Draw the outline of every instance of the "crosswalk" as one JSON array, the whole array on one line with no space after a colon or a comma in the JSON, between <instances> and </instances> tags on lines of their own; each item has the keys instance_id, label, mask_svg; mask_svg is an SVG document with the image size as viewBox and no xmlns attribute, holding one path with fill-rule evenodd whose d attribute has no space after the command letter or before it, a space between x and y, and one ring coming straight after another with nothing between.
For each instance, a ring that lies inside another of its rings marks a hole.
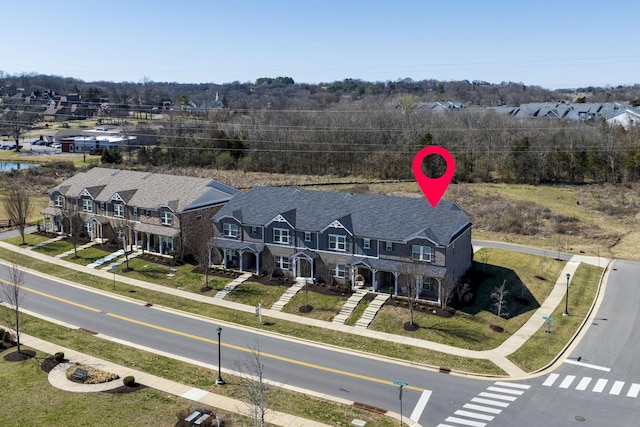
<instances>
[{"instance_id":1,"label":"crosswalk","mask_svg":"<svg viewBox=\"0 0 640 427\"><path fill-rule=\"evenodd\" d=\"M498 381L494 383L467 403L459 410L455 411L453 415L445 419L444 423L438 424L438 427L457 427L461 426L470 427L484 427L519 397L523 395L530 387L529 385Z\"/></svg>"},{"instance_id":2,"label":"crosswalk","mask_svg":"<svg viewBox=\"0 0 640 427\"><path fill-rule=\"evenodd\" d=\"M551 373L545 379L542 385L548 387L556 386L562 389L572 389L578 391L589 391L597 393L607 394L617 396L624 396L630 398L637 398L640 394L640 384L636 383L630 383L628 387L626 381L612 380L605 378L596 378L585 376L578 378L574 375L565 375L560 379L561 375L556 373Z\"/></svg>"}]
</instances>

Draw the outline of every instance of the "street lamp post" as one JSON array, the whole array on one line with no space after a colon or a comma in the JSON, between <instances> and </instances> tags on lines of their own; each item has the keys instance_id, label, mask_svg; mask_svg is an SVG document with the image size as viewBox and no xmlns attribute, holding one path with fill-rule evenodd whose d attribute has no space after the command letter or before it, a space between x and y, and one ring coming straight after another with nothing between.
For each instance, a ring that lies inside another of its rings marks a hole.
<instances>
[{"instance_id":1,"label":"street lamp post","mask_svg":"<svg viewBox=\"0 0 640 427\"><path fill-rule=\"evenodd\" d=\"M566 287L565 306L565 310L563 314L563 316L567 316L569 315L568 308L568 302L569 288L570 274L568 273L566 274L567 282Z\"/></svg>"},{"instance_id":2,"label":"street lamp post","mask_svg":"<svg viewBox=\"0 0 640 427\"><path fill-rule=\"evenodd\" d=\"M216 384L219 385L224 385L225 383L221 376L221 333L222 329L219 325L217 329L218 337L218 377L216 380Z\"/></svg>"}]
</instances>

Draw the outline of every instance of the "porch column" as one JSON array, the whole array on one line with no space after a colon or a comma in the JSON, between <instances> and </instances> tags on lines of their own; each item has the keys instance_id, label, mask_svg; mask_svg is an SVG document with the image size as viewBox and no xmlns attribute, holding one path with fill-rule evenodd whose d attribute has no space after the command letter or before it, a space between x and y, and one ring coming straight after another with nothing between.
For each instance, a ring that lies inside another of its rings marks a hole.
<instances>
[{"instance_id":1,"label":"porch column","mask_svg":"<svg viewBox=\"0 0 640 427\"><path fill-rule=\"evenodd\" d=\"M260 273L260 254L259 252L255 252L256 260L256 275L259 275Z\"/></svg>"},{"instance_id":2,"label":"porch column","mask_svg":"<svg viewBox=\"0 0 640 427\"><path fill-rule=\"evenodd\" d=\"M138 235L138 231L134 231L134 244L136 249L138 248L139 244Z\"/></svg>"},{"instance_id":3,"label":"porch column","mask_svg":"<svg viewBox=\"0 0 640 427\"><path fill-rule=\"evenodd\" d=\"M225 248L223 248L223 266L226 270L227 268L227 249Z\"/></svg>"},{"instance_id":4,"label":"porch column","mask_svg":"<svg viewBox=\"0 0 640 427\"><path fill-rule=\"evenodd\" d=\"M351 287L350 285L351 290L353 290L355 285L355 273L357 269L357 267L354 267L350 266L350 271Z\"/></svg>"},{"instance_id":5,"label":"porch column","mask_svg":"<svg viewBox=\"0 0 640 427\"><path fill-rule=\"evenodd\" d=\"M375 292L377 292L377 279L376 275L378 271L378 270L373 268L371 269L372 273L372 290Z\"/></svg>"},{"instance_id":6,"label":"porch column","mask_svg":"<svg viewBox=\"0 0 640 427\"><path fill-rule=\"evenodd\" d=\"M438 284L438 304L442 304L442 282L440 279L436 278L436 280Z\"/></svg>"},{"instance_id":7,"label":"porch column","mask_svg":"<svg viewBox=\"0 0 640 427\"><path fill-rule=\"evenodd\" d=\"M399 277L400 273L395 271L393 272L394 278L394 293L397 297L398 293L399 289L398 290L399 282Z\"/></svg>"},{"instance_id":8,"label":"porch column","mask_svg":"<svg viewBox=\"0 0 640 427\"><path fill-rule=\"evenodd\" d=\"M244 271L243 268L243 258L244 250L238 250L239 256L239 269L240 271Z\"/></svg>"},{"instance_id":9,"label":"porch column","mask_svg":"<svg viewBox=\"0 0 640 427\"><path fill-rule=\"evenodd\" d=\"M147 240L147 252L151 252L150 243L150 233L145 233Z\"/></svg>"},{"instance_id":10,"label":"porch column","mask_svg":"<svg viewBox=\"0 0 640 427\"><path fill-rule=\"evenodd\" d=\"M313 282L313 280L315 276L314 273L314 263L313 258L311 258L309 259L310 267L311 278Z\"/></svg>"}]
</instances>

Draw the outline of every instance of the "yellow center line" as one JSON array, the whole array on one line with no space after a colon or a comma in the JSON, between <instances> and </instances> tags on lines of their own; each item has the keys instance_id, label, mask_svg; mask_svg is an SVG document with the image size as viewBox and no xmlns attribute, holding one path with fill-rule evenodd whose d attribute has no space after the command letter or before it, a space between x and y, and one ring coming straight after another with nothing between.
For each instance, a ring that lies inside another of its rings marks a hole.
<instances>
[{"instance_id":1,"label":"yellow center line","mask_svg":"<svg viewBox=\"0 0 640 427\"><path fill-rule=\"evenodd\" d=\"M310 363L289 358L269 353L260 352L260 356L277 360L297 365L345 376L383 384L390 385L394 385L392 381L386 380L323 366ZM128 322L153 329L212 344L217 344L217 340L211 339L171 329L148 323L111 313L106 313L106 315L112 317ZM234 345L228 343L222 343L219 345L229 348L247 353L251 353L255 351L254 349ZM405 388L421 392L425 389L413 386L406 386Z\"/></svg>"},{"instance_id":2,"label":"yellow center line","mask_svg":"<svg viewBox=\"0 0 640 427\"><path fill-rule=\"evenodd\" d=\"M394 385L392 381L377 378L336 369L310 363L268 353L260 352L260 356L293 364L349 377L382 384L390 385ZM195 340L212 344L217 344L217 340L214 340L199 336L163 327L112 313L104 313L108 316L124 321L168 333L181 336ZM48 294L37 290L22 286L22 289L44 297L91 311L97 313L103 312L101 310L82 304ZM256 349L242 347L227 343L221 343L221 346L248 353L252 353ZM415 387L410 385L403 388L421 392L425 390L423 388ZM0 279L0 281L12 286L16 286L10 282Z\"/></svg>"},{"instance_id":3,"label":"yellow center line","mask_svg":"<svg viewBox=\"0 0 640 427\"><path fill-rule=\"evenodd\" d=\"M22 289L29 292L48 298L61 302L91 311L99 314L102 310L98 309L82 304L78 303L62 298L33 289L23 286L21 286ZM0 281L11 286L15 286L16 285L0 278Z\"/></svg>"}]
</instances>

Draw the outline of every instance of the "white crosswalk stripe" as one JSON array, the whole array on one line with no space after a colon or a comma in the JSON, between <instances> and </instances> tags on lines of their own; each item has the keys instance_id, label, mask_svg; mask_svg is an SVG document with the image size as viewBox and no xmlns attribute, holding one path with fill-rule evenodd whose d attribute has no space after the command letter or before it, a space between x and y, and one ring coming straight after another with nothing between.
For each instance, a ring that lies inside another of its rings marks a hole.
<instances>
[{"instance_id":1,"label":"white crosswalk stripe","mask_svg":"<svg viewBox=\"0 0 640 427\"><path fill-rule=\"evenodd\" d=\"M622 395L631 398L637 398L640 394L640 384L636 383L629 383L617 380L611 381L606 378L599 378L594 382L592 377L581 377L575 385L576 375L565 375L557 385L558 388L567 389L573 389L577 391L590 391L596 393L604 393L606 392L610 395L617 396ZM550 387L557 383L561 375L552 373L548 375L542 385ZM627 393L624 393L626 385L628 385Z\"/></svg>"},{"instance_id":2,"label":"white crosswalk stripe","mask_svg":"<svg viewBox=\"0 0 640 427\"><path fill-rule=\"evenodd\" d=\"M529 385L512 383L504 381L498 381L481 392L468 403L464 404L462 409L455 411L453 415L445 419L444 423L438 424L438 427L484 427L520 396L524 394L530 387Z\"/></svg>"}]
</instances>

